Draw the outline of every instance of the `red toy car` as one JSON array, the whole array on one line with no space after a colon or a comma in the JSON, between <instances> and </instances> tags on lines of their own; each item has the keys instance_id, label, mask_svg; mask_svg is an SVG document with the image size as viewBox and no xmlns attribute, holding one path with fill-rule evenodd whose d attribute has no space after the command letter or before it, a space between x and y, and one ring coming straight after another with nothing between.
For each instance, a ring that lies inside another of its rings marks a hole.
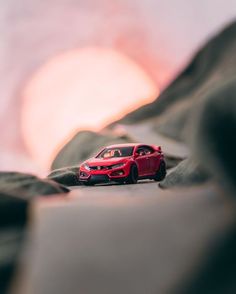
<instances>
[{"instance_id":1,"label":"red toy car","mask_svg":"<svg viewBox=\"0 0 236 294\"><path fill-rule=\"evenodd\" d=\"M83 182L87 185L93 185L98 183L117 182L133 184L136 183L140 179L154 179L155 181L159 181L163 180L166 174L166 167L163 153L160 146L153 146L142 144L118 144L109 146L103 149L94 157L85 161L80 167L79 176L79 180Z\"/></svg>"}]
</instances>

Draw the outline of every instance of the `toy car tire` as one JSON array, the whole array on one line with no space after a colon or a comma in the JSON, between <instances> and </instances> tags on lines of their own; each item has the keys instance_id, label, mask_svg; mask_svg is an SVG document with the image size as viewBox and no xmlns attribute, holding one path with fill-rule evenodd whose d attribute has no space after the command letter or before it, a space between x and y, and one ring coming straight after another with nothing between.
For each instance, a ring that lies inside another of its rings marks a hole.
<instances>
[{"instance_id":1,"label":"toy car tire","mask_svg":"<svg viewBox=\"0 0 236 294\"><path fill-rule=\"evenodd\" d=\"M160 166L155 175L154 178L155 181L161 181L165 178L166 174L166 166L165 161L161 161Z\"/></svg>"},{"instance_id":2,"label":"toy car tire","mask_svg":"<svg viewBox=\"0 0 236 294\"><path fill-rule=\"evenodd\" d=\"M130 172L128 177L126 181L127 184L136 184L138 179L138 170L136 165L132 165L130 169Z\"/></svg>"},{"instance_id":3,"label":"toy car tire","mask_svg":"<svg viewBox=\"0 0 236 294\"><path fill-rule=\"evenodd\" d=\"M88 182L83 182L83 185L86 186L94 186L94 183Z\"/></svg>"}]
</instances>

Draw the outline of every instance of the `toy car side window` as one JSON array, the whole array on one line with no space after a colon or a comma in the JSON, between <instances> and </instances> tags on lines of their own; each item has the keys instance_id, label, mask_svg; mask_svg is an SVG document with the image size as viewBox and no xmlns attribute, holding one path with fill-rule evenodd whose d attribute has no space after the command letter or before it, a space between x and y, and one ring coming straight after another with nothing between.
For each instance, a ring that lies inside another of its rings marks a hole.
<instances>
[{"instance_id":1,"label":"toy car side window","mask_svg":"<svg viewBox=\"0 0 236 294\"><path fill-rule=\"evenodd\" d=\"M137 149L137 153L141 156L145 155L145 151L143 147L140 147Z\"/></svg>"},{"instance_id":2,"label":"toy car side window","mask_svg":"<svg viewBox=\"0 0 236 294\"><path fill-rule=\"evenodd\" d=\"M146 155L150 155L150 154L154 153L154 152L153 148L149 147L150 146L145 146L144 149Z\"/></svg>"}]
</instances>

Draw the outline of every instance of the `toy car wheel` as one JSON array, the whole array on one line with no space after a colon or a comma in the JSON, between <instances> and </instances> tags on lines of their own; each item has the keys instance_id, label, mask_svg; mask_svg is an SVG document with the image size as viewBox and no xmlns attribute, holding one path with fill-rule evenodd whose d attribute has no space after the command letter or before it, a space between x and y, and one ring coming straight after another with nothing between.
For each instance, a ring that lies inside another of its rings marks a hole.
<instances>
[{"instance_id":1,"label":"toy car wheel","mask_svg":"<svg viewBox=\"0 0 236 294\"><path fill-rule=\"evenodd\" d=\"M161 181L165 178L166 174L166 166L165 161L162 161L160 164L160 166L155 175L154 178L155 181Z\"/></svg>"},{"instance_id":2,"label":"toy car wheel","mask_svg":"<svg viewBox=\"0 0 236 294\"><path fill-rule=\"evenodd\" d=\"M132 165L130 169L130 172L128 177L126 181L127 184L136 184L138 179L138 170L136 165Z\"/></svg>"},{"instance_id":3,"label":"toy car wheel","mask_svg":"<svg viewBox=\"0 0 236 294\"><path fill-rule=\"evenodd\" d=\"M87 182L83 182L83 185L88 186L94 186L94 183Z\"/></svg>"}]
</instances>

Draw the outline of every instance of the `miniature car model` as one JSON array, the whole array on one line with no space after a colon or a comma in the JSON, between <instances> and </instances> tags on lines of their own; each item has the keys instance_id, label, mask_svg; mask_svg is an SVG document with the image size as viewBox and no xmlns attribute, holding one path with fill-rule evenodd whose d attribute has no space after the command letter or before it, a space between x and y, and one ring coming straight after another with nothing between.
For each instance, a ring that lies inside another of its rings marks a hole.
<instances>
[{"instance_id":1,"label":"miniature car model","mask_svg":"<svg viewBox=\"0 0 236 294\"><path fill-rule=\"evenodd\" d=\"M154 146L143 144L119 144L106 147L99 152L96 156L87 160L80 165L79 178L85 185L92 185L100 183L115 182L134 184L140 179L152 179L156 181L160 181L163 180L166 174L166 167L163 153L160 146Z\"/></svg>"}]
</instances>

